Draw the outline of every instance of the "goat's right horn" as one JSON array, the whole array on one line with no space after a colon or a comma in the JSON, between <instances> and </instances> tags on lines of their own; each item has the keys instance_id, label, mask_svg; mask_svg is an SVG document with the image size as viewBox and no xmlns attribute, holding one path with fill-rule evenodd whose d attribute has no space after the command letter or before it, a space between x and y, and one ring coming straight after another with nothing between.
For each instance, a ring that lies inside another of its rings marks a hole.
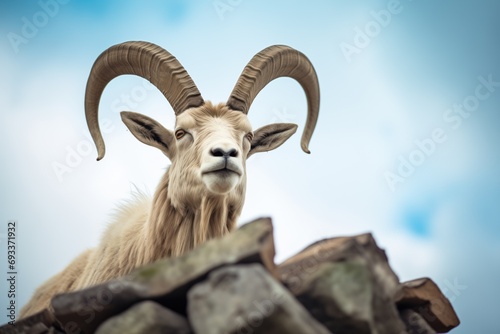
<instances>
[{"instance_id":1,"label":"goat's right horn","mask_svg":"<svg viewBox=\"0 0 500 334\"><path fill-rule=\"evenodd\" d=\"M308 114L301 141L301 146L304 152L310 153L308 146L316 125L319 112L319 103L320 99L318 78L313 66L307 57L302 53L290 47L282 45L275 45L267 48L255 55L245 67L236 84L226 104L232 109L240 111L247 114L252 103L257 95L268 83L277 78L282 77L290 77L298 81L305 91L308 105Z\"/></svg>"},{"instance_id":2,"label":"goat's right horn","mask_svg":"<svg viewBox=\"0 0 500 334\"><path fill-rule=\"evenodd\" d=\"M100 98L105 87L112 79L124 74L134 74L147 79L161 91L171 105L176 115L178 115L188 108L201 106L204 101L194 82L179 61L166 50L154 44L146 42L125 42L111 47L104 51L97 59L92 68L88 79L85 96L85 113L88 127L98 151L98 160L103 159L105 152L105 146L100 129L98 119L98 109Z\"/></svg>"}]
</instances>

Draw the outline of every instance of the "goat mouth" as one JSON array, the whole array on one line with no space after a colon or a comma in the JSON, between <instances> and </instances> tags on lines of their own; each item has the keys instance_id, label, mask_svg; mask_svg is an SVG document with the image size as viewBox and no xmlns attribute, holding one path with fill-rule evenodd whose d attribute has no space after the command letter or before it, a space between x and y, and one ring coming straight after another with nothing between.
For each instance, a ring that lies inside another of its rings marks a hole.
<instances>
[{"instance_id":1,"label":"goat mouth","mask_svg":"<svg viewBox=\"0 0 500 334\"><path fill-rule=\"evenodd\" d=\"M242 173L241 168L234 162L230 160L223 160L213 164L209 165L202 168L202 176L209 174L221 176L228 176L232 174L235 174L241 177Z\"/></svg>"},{"instance_id":2,"label":"goat mouth","mask_svg":"<svg viewBox=\"0 0 500 334\"><path fill-rule=\"evenodd\" d=\"M222 169L212 170L202 172L202 175L207 175L209 174L216 175L220 177L226 177L235 174L239 176L241 175L239 172L232 169L226 168L220 168Z\"/></svg>"}]
</instances>

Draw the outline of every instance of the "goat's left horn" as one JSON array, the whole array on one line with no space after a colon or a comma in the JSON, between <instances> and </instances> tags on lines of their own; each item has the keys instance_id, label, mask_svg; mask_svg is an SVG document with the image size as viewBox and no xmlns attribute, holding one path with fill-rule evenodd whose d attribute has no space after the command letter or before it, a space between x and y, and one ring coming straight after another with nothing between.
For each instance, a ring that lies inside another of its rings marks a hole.
<instances>
[{"instance_id":1,"label":"goat's left horn","mask_svg":"<svg viewBox=\"0 0 500 334\"><path fill-rule=\"evenodd\" d=\"M306 122L301 141L301 146L304 152L310 153L308 146L316 125L319 112L319 104L320 98L318 78L313 66L307 57L300 52L290 47L281 45L275 45L267 48L255 55L245 67L236 84L227 102L227 106L234 110L237 110L247 114L252 103L257 95L268 83L277 78L282 77L290 77L298 81L304 90L307 98L308 108L308 113Z\"/></svg>"},{"instance_id":2,"label":"goat's left horn","mask_svg":"<svg viewBox=\"0 0 500 334\"><path fill-rule=\"evenodd\" d=\"M120 75L129 74L137 75L147 79L159 89L170 103L176 115L178 115L188 108L201 106L204 101L194 82L179 61L166 50L154 44L146 42L125 42L111 47L104 51L96 60L91 70L87 84L85 98L85 110L86 118L89 129L98 151L98 160L102 159L105 153L105 147L98 121L98 109L100 98L105 87L109 82Z\"/></svg>"}]
</instances>

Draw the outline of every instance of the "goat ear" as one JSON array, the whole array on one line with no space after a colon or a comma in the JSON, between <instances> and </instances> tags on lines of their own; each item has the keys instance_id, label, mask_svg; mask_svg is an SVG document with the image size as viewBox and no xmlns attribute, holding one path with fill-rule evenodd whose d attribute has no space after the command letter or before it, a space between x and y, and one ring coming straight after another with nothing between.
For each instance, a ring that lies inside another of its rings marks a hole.
<instances>
[{"instance_id":1,"label":"goat ear","mask_svg":"<svg viewBox=\"0 0 500 334\"><path fill-rule=\"evenodd\" d=\"M269 124L254 131L254 137L251 144L251 148L249 152L247 157L249 157L255 153L261 152L265 152L273 150L280 146L287 140L296 132L297 128L297 124L285 123L277 123L273 124Z\"/></svg>"},{"instance_id":2,"label":"goat ear","mask_svg":"<svg viewBox=\"0 0 500 334\"><path fill-rule=\"evenodd\" d=\"M173 158L175 150L174 141L174 136L171 131L170 131L153 119L147 116L133 112L123 111L121 115L122 120L134 136L143 143L160 149L169 159Z\"/></svg>"}]
</instances>

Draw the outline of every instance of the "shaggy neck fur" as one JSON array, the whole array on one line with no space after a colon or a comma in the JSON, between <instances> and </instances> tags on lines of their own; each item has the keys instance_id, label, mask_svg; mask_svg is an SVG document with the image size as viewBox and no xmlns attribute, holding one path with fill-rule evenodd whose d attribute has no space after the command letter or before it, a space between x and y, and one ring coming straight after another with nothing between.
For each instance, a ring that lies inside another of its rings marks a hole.
<instances>
[{"instance_id":1,"label":"shaggy neck fur","mask_svg":"<svg viewBox=\"0 0 500 334\"><path fill-rule=\"evenodd\" d=\"M145 248L144 259L145 264L164 257L177 256L185 253L208 240L226 235L235 228L237 219L242 210L244 191L244 185L237 187L234 191L240 192L238 197L241 203L237 203L230 194L224 195L207 194L201 197L199 203L194 203L189 207L176 208L168 194L170 174L169 169L163 178L154 196L148 221L144 226L145 237L151 244Z\"/></svg>"},{"instance_id":2,"label":"shaggy neck fur","mask_svg":"<svg viewBox=\"0 0 500 334\"><path fill-rule=\"evenodd\" d=\"M74 288L80 288L99 283L128 274L136 268L163 258L184 254L205 241L226 235L236 227L236 222L241 212L244 199L245 182L243 179L240 185L227 195L218 195L208 194L204 196L197 196L201 203L192 203L191 207L176 208L172 203L172 199L168 197L170 174L168 170L161 181L151 202L142 197L136 202L123 208L116 220L107 230L99 247L99 251L94 253L92 259L87 263L88 273L78 278Z\"/></svg>"}]
</instances>

